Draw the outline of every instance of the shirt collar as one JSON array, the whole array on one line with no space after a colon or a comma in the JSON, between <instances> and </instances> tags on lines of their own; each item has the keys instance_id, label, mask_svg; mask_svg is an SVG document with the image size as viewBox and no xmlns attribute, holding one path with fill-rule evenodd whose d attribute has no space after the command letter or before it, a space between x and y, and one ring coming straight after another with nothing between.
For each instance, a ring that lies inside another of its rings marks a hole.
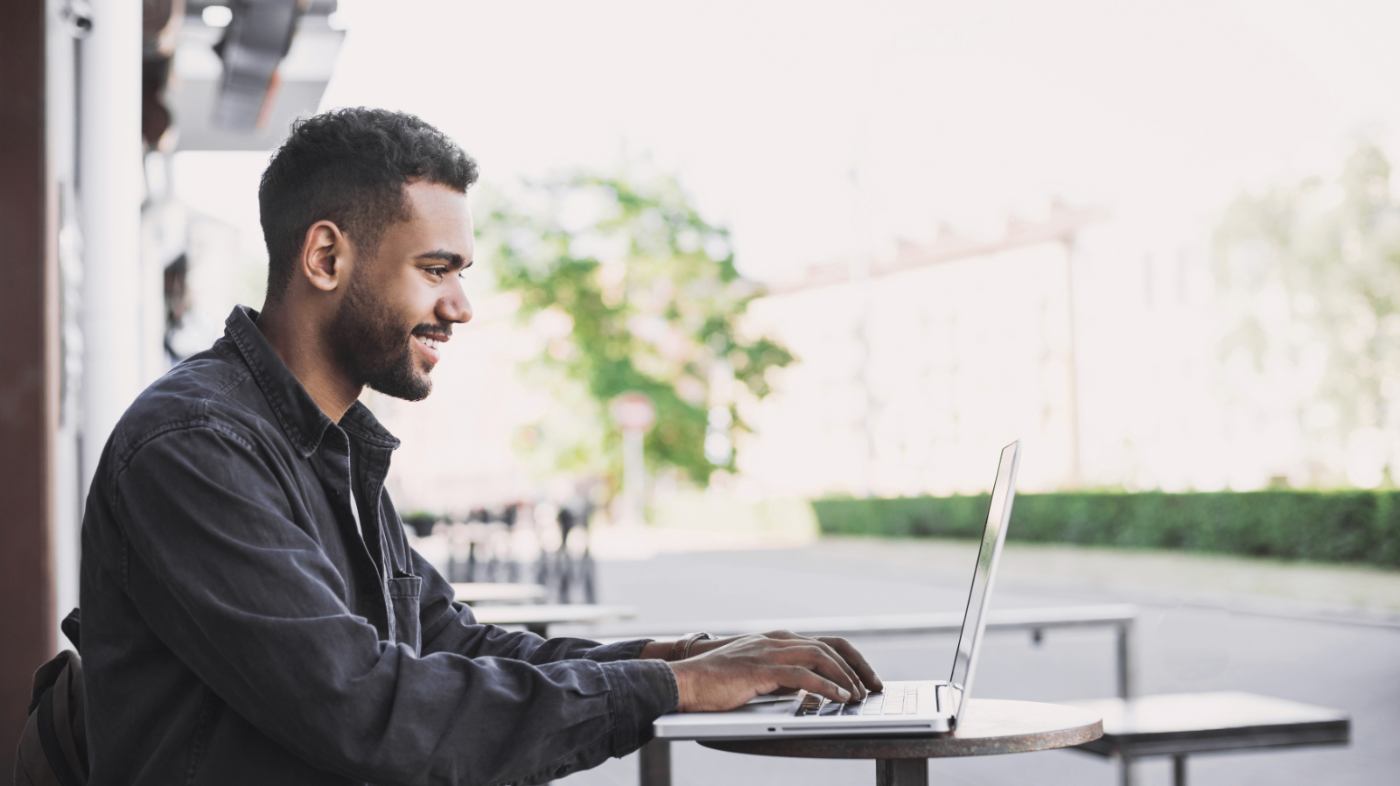
<instances>
[{"instance_id":1,"label":"shirt collar","mask_svg":"<svg viewBox=\"0 0 1400 786\"><path fill-rule=\"evenodd\" d=\"M245 362L287 437L302 454L309 457L317 450L328 429L337 426L320 408L275 352L256 325L258 311L241 305L234 308L227 319L225 336L234 344ZM399 446L400 441L384 428L363 403L355 401L338 424L352 435L367 443L392 450Z\"/></svg>"}]
</instances>

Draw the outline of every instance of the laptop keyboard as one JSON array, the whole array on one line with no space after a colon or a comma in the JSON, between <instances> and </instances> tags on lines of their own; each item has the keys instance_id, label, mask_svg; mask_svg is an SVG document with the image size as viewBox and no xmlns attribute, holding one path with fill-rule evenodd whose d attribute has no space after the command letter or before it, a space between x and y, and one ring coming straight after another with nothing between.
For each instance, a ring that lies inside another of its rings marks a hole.
<instances>
[{"instance_id":1,"label":"laptop keyboard","mask_svg":"<svg viewBox=\"0 0 1400 786\"><path fill-rule=\"evenodd\" d=\"M811 693L806 694L795 711L795 716L869 716L912 715L917 713L917 685L908 685L888 689L881 693L870 693L864 701L854 701L843 703L832 701Z\"/></svg>"}]
</instances>

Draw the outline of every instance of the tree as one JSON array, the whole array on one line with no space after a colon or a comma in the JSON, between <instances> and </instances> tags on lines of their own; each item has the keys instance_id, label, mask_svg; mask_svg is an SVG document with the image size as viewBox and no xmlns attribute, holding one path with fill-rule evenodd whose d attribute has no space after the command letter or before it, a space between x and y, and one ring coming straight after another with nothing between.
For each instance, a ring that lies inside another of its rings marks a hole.
<instances>
[{"instance_id":1,"label":"tree","mask_svg":"<svg viewBox=\"0 0 1400 786\"><path fill-rule=\"evenodd\" d=\"M735 454L712 449L748 427L739 417L736 400L741 391L760 398L769 393L768 373L794 359L784 347L767 337L746 335L741 323L746 307L763 290L738 274L728 231L704 220L673 179L659 178L643 183L616 177L579 175L531 187L527 192L496 205L483 225L483 242L500 290L515 292L520 300L519 319L551 325L549 347L530 372L550 379L573 422L536 430L529 438L532 450L547 452L554 469L605 476L615 492L620 475L620 438L607 413L608 402L624 391L646 393L658 415L645 443L649 466L676 469L695 484L706 485L715 469L734 470Z\"/></svg>"},{"instance_id":2,"label":"tree","mask_svg":"<svg viewBox=\"0 0 1400 786\"><path fill-rule=\"evenodd\" d=\"M1315 442L1340 435L1344 440L1369 435L1373 444L1400 429L1400 416L1390 404L1400 393L1400 203L1390 189L1391 166L1382 150L1365 143L1352 151L1339 175L1332 179L1316 178L1236 199L1225 213L1216 233L1217 274L1223 290L1241 305L1241 313L1223 348L1227 354L1244 353L1260 371L1273 360L1310 376L1311 391L1300 404L1305 409L1321 404L1326 417L1299 417ZM1385 479L1394 479L1394 452L1383 459Z\"/></svg>"}]
</instances>

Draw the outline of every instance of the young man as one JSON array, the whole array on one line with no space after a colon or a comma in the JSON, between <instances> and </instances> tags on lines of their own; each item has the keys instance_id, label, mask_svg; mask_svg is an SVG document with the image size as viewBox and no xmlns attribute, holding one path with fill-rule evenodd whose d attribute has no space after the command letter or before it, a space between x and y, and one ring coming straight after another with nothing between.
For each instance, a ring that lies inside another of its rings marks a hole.
<instances>
[{"instance_id":1,"label":"young man","mask_svg":"<svg viewBox=\"0 0 1400 786\"><path fill-rule=\"evenodd\" d=\"M440 348L472 314L459 274L473 262L473 233L466 192L476 178L476 164L442 134L411 115L351 108L302 121L266 169L258 196L270 263L266 302L261 313L240 306L228 317L226 334L212 348L185 361L143 392L115 427L98 469L84 518L81 594L92 784L489 784L547 779L626 754L646 741L654 718L675 709L729 709L767 691L803 688L838 699L879 688L879 680L846 641L774 634L729 640L635 641L609 645L578 639L549 639L478 624L439 574L410 547L383 483L397 442L357 400L364 386L412 401L428 396Z\"/></svg>"}]
</instances>

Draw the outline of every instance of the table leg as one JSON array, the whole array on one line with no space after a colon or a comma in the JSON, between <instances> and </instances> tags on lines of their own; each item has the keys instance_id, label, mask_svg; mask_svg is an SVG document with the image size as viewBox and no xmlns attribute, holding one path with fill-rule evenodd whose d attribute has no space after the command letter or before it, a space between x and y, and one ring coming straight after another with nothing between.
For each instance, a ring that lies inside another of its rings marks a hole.
<instances>
[{"instance_id":1,"label":"table leg","mask_svg":"<svg viewBox=\"0 0 1400 786\"><path fill-rule=\"evenodd\" d=\"M1121 756L1119 760L1120 772L1120 786L1133 786L1134 779L1133 774L1133 760L1126 756Z\"/></svg>"},{"instance_id":2,"label":"table leg","mask_svg":"<svg viewBox=\"0 0 1400 786\"><path fill-rule=\"evenodd\" d=\"M1173 786L1186 786L1187 781L1186 772L1186 760L1187 758L1185 754L1177 754L1172 756Z\"/></svg>"},{"instance_id":3,"label":"table leg","mask_svg":"<svg viewBox=\"0 0 1400 786\"><path fill-rule=\"evenodd\" d=\"M927 759L878 759L876 763L876 786L928 786L928 764Z\"/></svg>"},{"instance_id":4,"label":"table leg","mask_svg":"<svg viewBox=\"0 0 1400 786\"><path fill-rule=\"evenodd\" d=\"M1118 625L1116 639L1116 675L1119 698L1130 699L1135 695L1136 679L1134 658L1133 621L1126 621Z\"/></svg>"},{"instance_id":5,"label":"table leg","mask_svg":"<svg viewBox=\"0 0 1400 786\"><path fill-rule=\"evenodd\" d=\"M671 786L671 744L668 740L654 739L642 747L639 752L639 786Z\"/></svg>"}]
</instances>

